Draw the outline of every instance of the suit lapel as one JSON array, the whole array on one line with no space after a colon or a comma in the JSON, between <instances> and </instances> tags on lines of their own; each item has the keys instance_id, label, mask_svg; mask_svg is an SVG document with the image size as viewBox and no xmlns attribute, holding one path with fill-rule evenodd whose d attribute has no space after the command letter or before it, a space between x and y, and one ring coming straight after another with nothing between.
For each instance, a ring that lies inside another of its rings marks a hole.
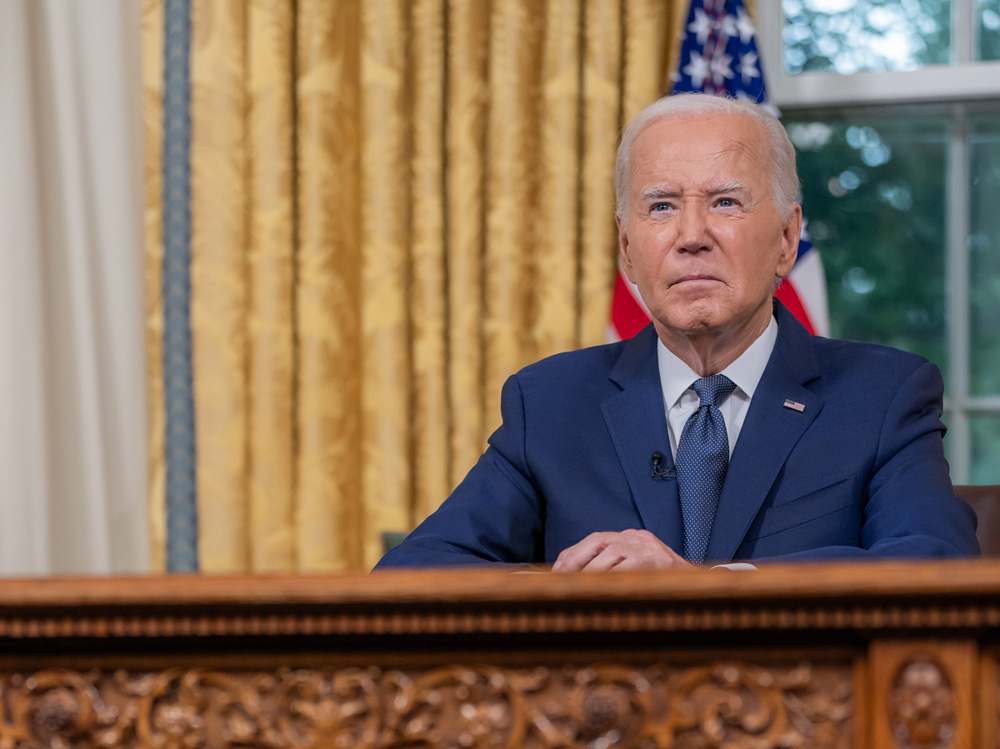
<instances>
[{"instance_id":1,"label":"suit lapel","mask_svg":"<svg viewBox=\"0 0 1000 749\"><path fill-rule=\"evenodd\" d=\"M656 354L656 334L651 324L628 342L610 377L623 390L602 403L602 411L614 445L631 490L644 527L672 548L681 550L683 541L680 508L675 477L653 479L651 457L656 450L663 454L663 469L672 468L672 460Z\"/></svg>"},{"instance_id":2,"label":"suit lapel","mask_svg":"<svg viewBox=\"0 0 1000 749\"><path fill-rule=\"evenodd\" d=\"M714 561L731 561L791 451L822 409L824 403L803 385L819 376L809 334L777 301L779 332L775 347L755 392L731 460L719 504L707 552L707 559ZM784 405L787 399L803 407L801 411Z\"/></svg>"}]
</instances>

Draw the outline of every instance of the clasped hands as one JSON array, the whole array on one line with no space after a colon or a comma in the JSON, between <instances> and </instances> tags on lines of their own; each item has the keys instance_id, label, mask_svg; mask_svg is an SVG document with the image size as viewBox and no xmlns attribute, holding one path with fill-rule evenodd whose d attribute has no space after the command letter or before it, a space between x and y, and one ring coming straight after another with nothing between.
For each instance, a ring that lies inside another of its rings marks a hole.
<instances>
[{"instance_id":1,"label":"clasped hands","mask_svg":"<svg viewBox=\"0 0 1000 749\"><path fill-rule=\"evenodd\" d=\"M553 572L596 571L675 568L694 566L647 530L629 529L623 531L595 532L562 551L551 568Z\"/></svg>"}]
</instances>

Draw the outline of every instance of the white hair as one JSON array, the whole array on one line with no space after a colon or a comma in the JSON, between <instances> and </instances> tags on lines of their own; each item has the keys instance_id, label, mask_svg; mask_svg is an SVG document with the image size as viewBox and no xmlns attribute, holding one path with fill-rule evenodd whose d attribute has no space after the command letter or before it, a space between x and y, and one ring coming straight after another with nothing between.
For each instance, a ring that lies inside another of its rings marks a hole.
<instances>
[{"instance_id":1,"label":"white hair","mask_svg":"<svg viewBox=\"0 0 1000 749\"><path fill-rule=\"evenodd\" d=\"M782 223L788 220L799 192L795 150L784 128L776 116L761 105L749 101L698 93L685 93L663 97L641 111L625 128L617 153L614 172L614 183L616 202L616 215L622 223L626 223L629 197L630 163L630 152L636 138L653 122L668 118L701 117L713 115L740 115L753 117L765 127L770 157L769 162L772 197Z\"/></svg>"}]
</instances>

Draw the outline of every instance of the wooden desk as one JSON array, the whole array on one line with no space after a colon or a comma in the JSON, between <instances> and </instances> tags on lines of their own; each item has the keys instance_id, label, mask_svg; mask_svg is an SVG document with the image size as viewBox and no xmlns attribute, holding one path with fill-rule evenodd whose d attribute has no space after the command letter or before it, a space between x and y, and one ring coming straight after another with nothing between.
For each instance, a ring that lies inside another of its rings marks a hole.
<instances>
[{"instance_id":1,"label":"wooden desk","mask_svg":"<svg viewBox=\"0 0 1000 749\"><path fill-rule=\"evenodd\" d=\"M776 567L756 572L704 571L567 576L461 571L301 577L201 577L0 581L0 748L13 747L457 747L937 747L966 748L997 747L1000 561Z\"/></svg>"}]
</instances>

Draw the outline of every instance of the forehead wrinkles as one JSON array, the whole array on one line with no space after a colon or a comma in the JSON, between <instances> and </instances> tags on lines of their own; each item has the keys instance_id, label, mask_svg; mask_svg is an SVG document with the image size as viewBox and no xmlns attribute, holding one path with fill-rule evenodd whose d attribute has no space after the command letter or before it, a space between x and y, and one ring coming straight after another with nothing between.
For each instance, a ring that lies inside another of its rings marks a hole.
<instances>
[{"instance_id":1,"label":"forehead wrinkles","mask_svg":"<svg viewBox=\"0 0 1000 749\"><path fill-rule=\"evenodd\" d=\"M761 199L771 194L770 173L767 133L763 126L751 117L743 115L726 115L722 121L739 125L735 128L724 127L725 134L720 134L713 126L720 121L712 117L692 116L671 117L651 122L636 138L631 148L628 180L630 193L635 199L650 188L671 186L674 191L682 186L680 182L692 179L698 184L687 182L687 189L710 189L737 181ZM692 135L689 128L681 138L672 138L671 125L694 124L696 128L693 145L689 145ZM698 122L706 123L705 141L698 133ZM652 140L647 130L657 127L661 130ZM721 142L711 143L717 137Z\"/></svg>"},{"instance_id":2,"label":"forehead wrinkles","mask_svg":"<svg viewBox=\"0 0 1000 749\"><path fill-rule=\"evenodd\" d=\"M730 146L713 152L691 156L684 154L674 158L652 158L636 164L633 189L642 196L661 197L668 194L679 195L689 192L698 193L713 193L737 189L757 192L753 188L759 174L763 173L759 167L760 160L753 146L745 143L735 143ZM690 177L684 178L671 167L680 167L683 172L689 172ZM688 170L692 165L697 166L696 170Z\"/></svg>"},{"instance_id":3,"label":"forehead wrinkles","mask_svg":"<svg viewBox=\"0 0 1000 749\"><path fill-rule=\"evenodd\" d=\"M766 153L757 139L740 139L734 141L720 152L720 157L728 156L736 161L743 160L749 161L752 168L762 174L766 174L768 165Z\"/></svg>"}]
</instances>

